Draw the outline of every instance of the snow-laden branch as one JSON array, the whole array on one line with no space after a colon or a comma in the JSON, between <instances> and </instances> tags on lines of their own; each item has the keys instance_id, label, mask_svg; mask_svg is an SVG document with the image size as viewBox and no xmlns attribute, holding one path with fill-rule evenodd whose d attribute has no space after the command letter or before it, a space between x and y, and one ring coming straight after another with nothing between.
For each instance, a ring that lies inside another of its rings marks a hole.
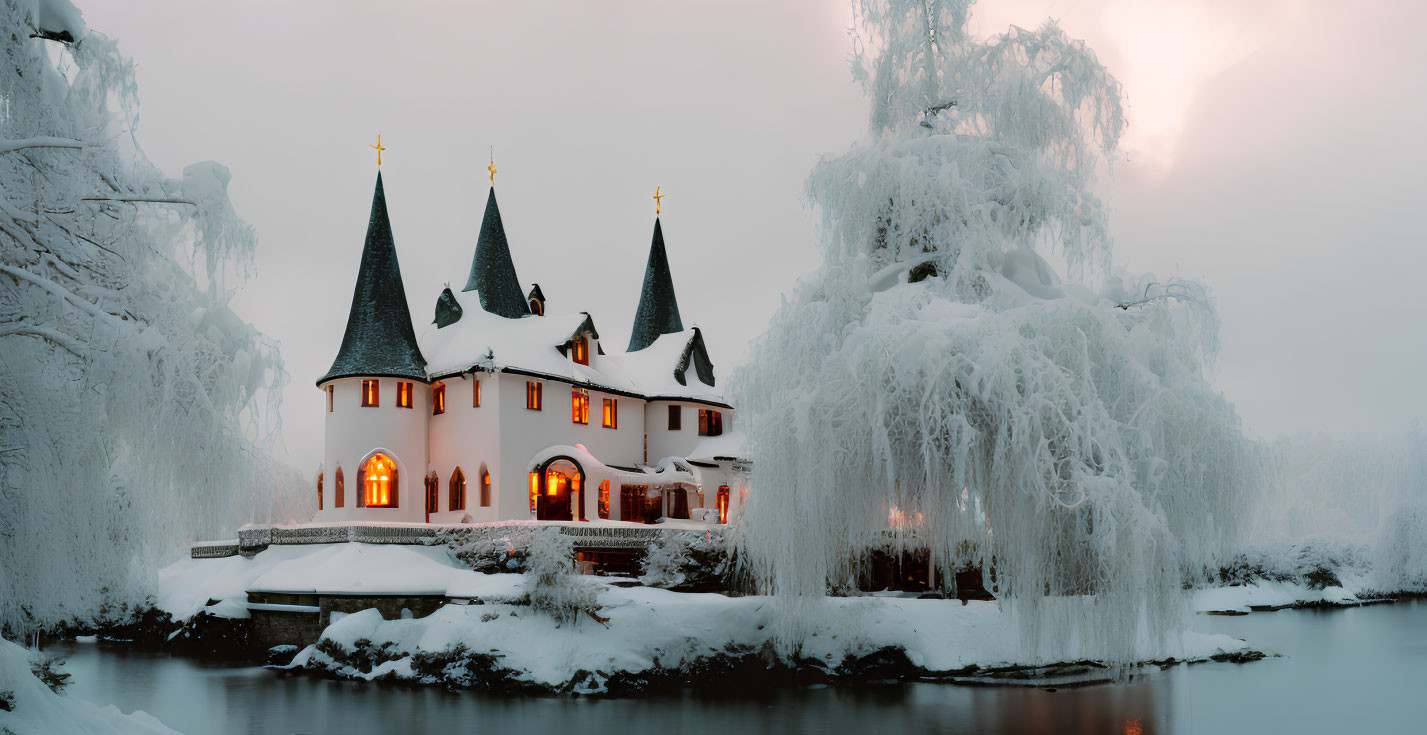
<instances>
[{"instance_id":1,"label":"snow-laden branch","mask_svg":"<svg viewBox=\"0 0 1427 735\"><path fill-rule=\"evenodd\" d=\"M0 154L19 150L39 148L83 149L84 145L81 141L67 138L42 136L22 139L10 140L0 139Z\"/></svg>"},{"instance_id":2,"label":"snow-laden branch","mask_svg":"<svg viewBox=\"0 0 1427 735\"><path fill-rule=\"evenodd\" d=\"M78 341L71 337L55 330L36 326L21 326L19 327L0 327L0 338L19 335L36 336L50 341L72 353L77 357L84 358L86 354L86 350Z\"/></svg>"}]
</instances>

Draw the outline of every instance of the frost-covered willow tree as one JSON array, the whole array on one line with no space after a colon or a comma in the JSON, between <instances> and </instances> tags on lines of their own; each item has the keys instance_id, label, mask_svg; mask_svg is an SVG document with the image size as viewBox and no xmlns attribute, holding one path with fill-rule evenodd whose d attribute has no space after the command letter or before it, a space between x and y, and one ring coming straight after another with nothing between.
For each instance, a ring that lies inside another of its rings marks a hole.
<instances>
[{"instance_id":1,"label":"frost-covered willow tree","mask_svg":"<svg viewBox=\"0 0 1427 735\"><path fill-rule=\"evenodd\" d=\"M1125 126L1118 84L1083 44L1050 23L1033 32L1017 28L983 42L967 35L968 2L962 0L859 0L854 72L871 100L869 130L847 153L822 161L810 175L808 194L821 217L823 262L780 309L736 380L737 398L749 408L755 490L741 519L740 555L764 590L788 605L782 640L796 646L802 608L854 575L871 547L928 548L941 574L975 564L1021 623L1029 654L1050 657L1092 655L1124 662L1165 648L1184 611L1181 587L1241 531L1246 489L1257 481L1257 450L1243 437L1236 414L1203 375L1217 344L1214 312L1202 288L1112 276L1106 207L1093 192ZM1061 282L1045 255L1105 284L1099 291Z\"/></svg>"},{"instance_id":2,"label":"frost-covered willow tree","mask_svg":"<svg viewBox=\"0 0 1427 735\"><path fill-rule=\"evenodd\" d=\"M212 161L188 166L180 181L166 177L145 158L134 139L137 103L133 66L104 35L88 32L75 8L64 0L0 0L0 295L0 626L11 635L116 611L144 600L158 562L177 554L186 540L232 530L239 521L296 512L279 501L301 481L266 457L273 399L285 377L273 343L226 308L233 288L244 274L255 242L253 230L238 218L227 198L228 170Z\"/></svg>"}]
</instances>

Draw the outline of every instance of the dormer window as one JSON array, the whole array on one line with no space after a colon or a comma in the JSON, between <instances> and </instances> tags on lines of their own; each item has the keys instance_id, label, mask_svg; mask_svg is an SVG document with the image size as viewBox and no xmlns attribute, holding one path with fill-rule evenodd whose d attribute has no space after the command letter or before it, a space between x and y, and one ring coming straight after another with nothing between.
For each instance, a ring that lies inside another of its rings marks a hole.
<instances>
[{"instance_id":1,"label":"dormer window","mask_svg":"<svg viewBox=\"0 0 1427 735\"><path fill-rule=\"evenodd\" d=\"M589 347L587 338L582 336L572 341L572 355L574 362L583 365L589 365L588 351Z\"/></svg>"},{"instance_id":2,"label":"dormer window","mask_svg":"<svg viewBox=\"0 0 1427 735\"><path fill-rule=\"evenodd\" d=\"M539 411L542 407L542 390L543 384L536 381L527 381L527 400L526 405L527 409Z\"/></svg>"},{"instance_id":3,"label":"dormer window","mask_svg":"<svg viewBox=\"0 0 1427 735\"><path fill-rule=\"evenodd\" d=\"M399 381L397 384L397 407L408 408L412 408L412 395L413 383L406 381Z\"/></svg>"},{"instance_id":4,"label":"dormer window","mask_svg":"<svg viewBox=\"0 0 1427 735\"><path fill-rule=\"evenodd\" d=\"M572 422L580 424L588 424L589 420L589 414L590 400L588 390L578 387L572 387Z\"/></svg>"},{"instance_id":5,"label":"dormer window","mask_svg":"<svg viewBox=\"0 0 1427 735\"><path fill-rule=\"evenodd\" d=\"M439 415L445 413L445 389L446 387L444 383L439 383L433 386L432 401L432 415Z\"/></svg>"},{"instance_id":6,"label":"dormer window","mask_svg":"<svg viewBox=\"0 0 1427 735\"><path fill-rule=\"evenodd\" d=\"M379 390L379 380L362 380L362 407L376 407L380 405Z\"/></svg>"},{"instance_id":7,"label":"dormer window","mask_svg":"<svg viewBox=\"0 0 1427 735\"><path fill-rule=\"evenodd\" d=\"M529 303L530 314L538 316L543 316L543 303L538 299L531 299Z\"/></svg>"}]
</instances>

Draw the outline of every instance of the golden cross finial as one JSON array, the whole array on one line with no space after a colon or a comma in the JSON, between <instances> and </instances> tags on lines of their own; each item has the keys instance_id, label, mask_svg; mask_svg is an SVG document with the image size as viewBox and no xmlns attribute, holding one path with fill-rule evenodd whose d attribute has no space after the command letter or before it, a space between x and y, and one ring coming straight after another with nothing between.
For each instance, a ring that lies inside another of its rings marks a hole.
<instances>
[{"instance_id":1,"label":"golden cross finial","mask_svg":"<svg viewBox=\"0 0 1427 735\"><path fill-rule=\"evenodd\" d=\"M378 133L377 140L377 144L375 145L369 146L377 151L377 161L379 167L381 164L381 151L386 150L381 144L381 137Z\"/></svg>"},{"instance_id":2,"label":"golden cross finial","mask_svg":"<svg viewBox=\"0 0 1427 735\"><path fill-rule=\"evenodd\" d=\"M497 172L496 168L493 161L493 144L491 147L491 160L488 169L490 173L490 180L493 187L494 177Z\"/></svg>"},{"instance_id":3,"label":"golden cross finial","mask_svg":"<svg viewBox=\"0 0 1427 735\"><path fill-rule=\"evenodd\" d=\"M660 212L662 203L662 199L665 195L660 194L660 187L656 185L656 194L651 197L656 200L656 217Z\"/></svg>"}]
</instances>

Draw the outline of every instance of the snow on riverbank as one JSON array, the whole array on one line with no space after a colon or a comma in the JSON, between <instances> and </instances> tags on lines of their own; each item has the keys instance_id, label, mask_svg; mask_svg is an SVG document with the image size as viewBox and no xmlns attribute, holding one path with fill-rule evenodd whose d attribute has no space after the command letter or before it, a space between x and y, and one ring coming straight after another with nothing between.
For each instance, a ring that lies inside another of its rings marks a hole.
<instances>
[{"instance_id":1,"label":"snow on riverbank","mask_svg":"<svg viewBox=\"0 0 1427 735\"><path fill-rule=\"evenodd\" d=\"M496 678L545 690L602 692L611 676L637 676L659 671L691 671L718 659L759 653L771 645L776 611L769 598L680 593L645 587L624 588L597 581L603 623L588 618L564 627L526 606L504 602L447 606L423 619L383 620L375 609L347 616L327 627L319 644L306 648L294 659L292 666L357 679L395 678L431 684L468 685ZM1052 663L1025 659L1020 649L1013 624L997 603L875 596L828 599L810 608L809 635L801 641L796 655L804 665L835 673L870 655L900 648L912 666L932 674L970 669ZM1229 636L1184 633L1167 644L1162 656L1191 659L1244 650L1246 644ZM472 657L489 659L478 665L471 662Z\"/></svg>"},{"instance_id":2,"label":"snow on riverbank","mask_svg":"<svg viewBox=\"0 0 1427 735\"><path fill-rule=\"evenodd\" d=\"M95 735L179 735L155 718L141 711L125 714L113 706L100 707L88 702L63 696L52 691L32 673L31 663L38 654L0 638L0 728L18 735L50 733L91 733Z\"/></svg>"}]
</instances>

